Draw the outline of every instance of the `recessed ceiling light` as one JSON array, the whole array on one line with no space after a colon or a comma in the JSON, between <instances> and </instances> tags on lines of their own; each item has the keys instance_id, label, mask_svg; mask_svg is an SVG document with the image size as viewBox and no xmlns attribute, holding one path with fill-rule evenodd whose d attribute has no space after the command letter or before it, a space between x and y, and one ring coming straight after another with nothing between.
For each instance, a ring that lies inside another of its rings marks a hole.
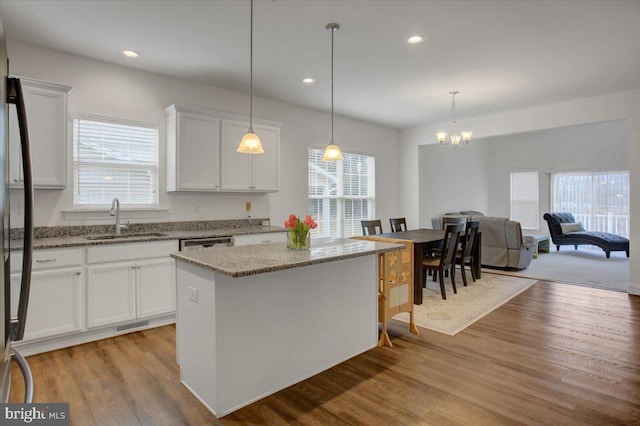
<instances>
[{"instance_id":1,"label":"recessed ceiling light","mask_svg":"<svg viewBox=\"0 0 640 426\"><path fill-rule=\"evenodd\" d=\"M407 43L412 44L417 44L422 43L425 39L425 37L420 35L413 35L407 39Z\"/></svg>"},{"instance_id":2,"label":"recessed ceiling light","mask_svg":"<svg viewBox=\"0 0 640 426\"><path fill-rule=\"evenodd\" d=\"M310 84L315 83L316 80L313 78L305 78L301 81L306 84Z\"/></svg>"},{"instance_id":3,"label":"recessed ceiling light","mask_svg":"<svg viewBox=\"0 0 640 426\"><path fill-rule=\"evenodd\" d=\"M123 52L122 52L125 56L133 58L136 58L140 56L140 53L136 51L132 50L123 50Z\"/></svg>"}]
</instances>

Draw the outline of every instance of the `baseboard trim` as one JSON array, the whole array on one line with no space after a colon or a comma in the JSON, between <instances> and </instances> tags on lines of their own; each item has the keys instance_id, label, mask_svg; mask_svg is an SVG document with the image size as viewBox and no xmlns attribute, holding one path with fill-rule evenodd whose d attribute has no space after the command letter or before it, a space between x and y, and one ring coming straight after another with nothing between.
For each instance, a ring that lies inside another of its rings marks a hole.
<instances>
[{"instance_id":1,"label":"baseboard trim","mask_svg":"<svg viewBox=\"0 0 640 426\"><path fill-rule=\"evenodd\" d=\"M629 285L627 292L630 294L635 295L639 295L640 297L640 286L635 286Z\"/></svg>"},{"instance_id":2,"label":"baseboard trim","mask_svg":"<svg viewBox=\"0 0 640 426\"><path fill-rule=\"evenodd\" d=\"M171 314L147 320L148 325L141 327L139 325L139 320L133 323L137 327L124 331L117 331L115 325L96 329L87 330L77 333L30 341L22 341L13 343L13 345L23 356L27 356L91 342L94 341L118 336L126 333L140 331L146 329L176 323L176 314ZM122 327L122 324L117 325Z\"/></svg>"}]
</instances>

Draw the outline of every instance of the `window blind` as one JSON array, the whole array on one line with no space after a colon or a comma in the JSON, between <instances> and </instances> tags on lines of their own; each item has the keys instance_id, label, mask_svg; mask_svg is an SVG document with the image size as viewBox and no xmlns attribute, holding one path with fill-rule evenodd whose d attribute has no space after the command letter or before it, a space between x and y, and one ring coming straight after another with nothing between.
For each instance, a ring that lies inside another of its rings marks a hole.
<instances>
[{"instance_id":1,"label":"window blind","mask_svg":"<svg viewBox=\"0 0 640 426\"><path fill-rule=\"evenodd\" d=\"M133 208L140 207L152 208L158 206L158 128L153 126L136 125L100 119L73 118L74 171L74 206L82 208L102 208L111 205L113 198L117 197L123 207Z\"/></svg>"},{"instance_id":2,"label":"window blind","mask_svg":"<svg viewBox=\"0 0 640 426\"><path fill-rule=\"evenodd\" d=\"M362 234L360 221L374 218L375 212L375 157L357 154L343 153L344 161L328 162L322 160L324 150L309 148L308 155L308 212L318 224L317 228L311 232L313 237L348 237Z\"/></svg>"},{"instance_id":3,"label":"window blind","mask_svg":"<svg viewBox=\"0 0 640 426\"><path fill-rule=\"evenodd\" d=\"M512 172L510 176L510 209L510 218L515 221L519 221L523 229L539 229L539 198L538 175L536 170L531 172Z\"/></svg>"}]
</instances>

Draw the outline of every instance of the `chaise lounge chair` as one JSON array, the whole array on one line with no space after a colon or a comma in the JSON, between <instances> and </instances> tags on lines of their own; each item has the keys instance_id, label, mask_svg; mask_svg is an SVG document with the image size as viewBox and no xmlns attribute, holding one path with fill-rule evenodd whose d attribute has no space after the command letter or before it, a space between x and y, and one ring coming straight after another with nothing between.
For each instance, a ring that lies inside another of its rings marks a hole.
<instances>
[{"instance_id":1,"label":"chaise lounge chair","mask_svg":"<svg viewBox=\"0 0 640 426\"><path fill-rule=\"evenodd\" d=\"M573 245L576 250L578 245L596 245L604 250L607 258L610 258L610 251L625 251L628 258L629 256L629 239L619 235L610 233L585 231L581 224L576 223L574 216L570 213L566 212L556 212L554 213L545 213L543 218L547 221L552 240L559 252L560 245Z\"/></svg>"}]
</instances>

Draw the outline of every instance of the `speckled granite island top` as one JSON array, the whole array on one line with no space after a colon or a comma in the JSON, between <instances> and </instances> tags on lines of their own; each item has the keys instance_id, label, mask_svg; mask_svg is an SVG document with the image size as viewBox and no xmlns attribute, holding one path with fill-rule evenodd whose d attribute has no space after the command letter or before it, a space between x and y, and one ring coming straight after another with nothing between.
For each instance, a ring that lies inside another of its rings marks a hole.
<instances>
[{"instance_id":1,"label":"speckled granite island top","mask_svg":"<svg viewBox=\"0 0 640 426\"><path fill-rule=\"evenodd\" d=\"M127 230L123 230L120 238L112 238L114 231L112 225L67 226L51 227L36 227L34 234L34 249L45 249L131 243L199 238L206 238L278 232L285 232L286 228L277 226L260 226L258 219L251 221L239 219L241 220L229 220L153 223L129 224ZM10 250L22 250L22 229L12 229ZM99 238L103 236L108 238Z\"/></svg>"},{"instance_id":2,"label":"speckled granite island top","mask_svg":"<svg viewBox=\"0 0 640 426\"><path fill-rule=\"evenodd\" d=\"M284 243L279 243L226 247L215 247L174 253L170 255L178 260L199 266L234 277L240 277L306 266L396 250L405 246L399 244L347 239L318 239L311 242L312 247L308 250L300 251L289 250Z\"/></svg>"}]
</instances>

